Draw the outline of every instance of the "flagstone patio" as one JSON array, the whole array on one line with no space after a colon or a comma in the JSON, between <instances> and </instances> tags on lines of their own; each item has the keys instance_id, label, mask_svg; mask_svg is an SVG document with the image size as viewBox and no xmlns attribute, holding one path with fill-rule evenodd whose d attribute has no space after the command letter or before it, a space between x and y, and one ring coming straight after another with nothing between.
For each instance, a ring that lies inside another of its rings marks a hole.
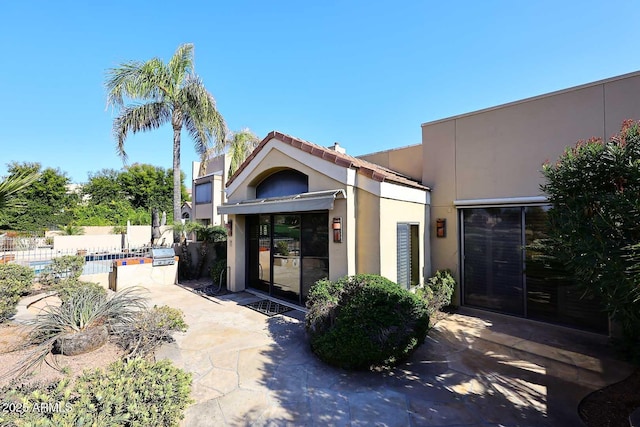
<instances>
[{"instance_id":1,"label":"flagstone patio","mask_svg":"<svg viewBox=\"0 0 640 427\"><path fill-rule=\"evenodd\" d=\"M392 370L377 372L350 372L330 367L318 360L310 350L304 332L304 314L296 310L268 317L242 306L261 298L245 292L214 297L198 295L178 286L151 288L151 302L183 309L189 328L186 333L177 334L175 342L162 346L156 358L166 358L193 374L192 397L197 401L187 409L183 426L237 425L348 426L380 425L391 426L575 426L581 424L576 408L582 398L592 391L622 379L631 373L632 367L614 359L604 337L509 317L482 313L453 314L446 317L433 328L424 344L408 360Z\"/></svg>"}]
</instances>

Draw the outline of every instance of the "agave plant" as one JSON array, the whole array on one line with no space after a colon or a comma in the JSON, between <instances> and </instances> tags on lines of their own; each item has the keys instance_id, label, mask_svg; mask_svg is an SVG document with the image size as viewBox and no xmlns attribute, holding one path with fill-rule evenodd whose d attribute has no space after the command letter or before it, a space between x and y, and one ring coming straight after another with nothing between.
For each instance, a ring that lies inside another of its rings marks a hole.
<instances>
[{"instance_id":1,"label":"agave plant","mask_svg":"<svg viewBox=\"0 0 640 427\"><path fill-rule=\"evenodd\" d=\"M27 346L36 345L35 349L26 356L17 367L7 374L19 376L38 366L54 348L61 339L99 328L105 329L108 335L124 324L133 323L138 318L137 313L146 308L146 300L138 288L129 288L108 296L93 287L88 286L78 288L59 306L51 306L46 309L27 325L32 327L27 337Z\"/></svg>"},{"instance_id":2,"label":"agave plant","mask_svg":"<svg viewBox=\"0 0 640 427\"><path fill-rule=\"evenodd\" d=\"M88 286L79 287L61 306L49 308L35 318L31 323L34 327L30 334L30 341L34 344L39 344L58 337L62 334L82 331L92 327L105 325L109 327L119 324L133 321L137 312L146 307L145 299L137 288L129 288L116 293L109 297L94 287Z\"/></svg>"}]
</instances>

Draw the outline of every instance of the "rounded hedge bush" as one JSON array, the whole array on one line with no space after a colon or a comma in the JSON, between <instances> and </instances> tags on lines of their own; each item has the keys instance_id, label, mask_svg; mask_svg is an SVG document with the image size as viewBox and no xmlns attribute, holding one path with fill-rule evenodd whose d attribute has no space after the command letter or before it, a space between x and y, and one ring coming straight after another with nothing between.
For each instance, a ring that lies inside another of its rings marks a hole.
<instances>
[{"instance_id":1,"label":"rounded hedge bush","mask_svg":"<svg viewBox=\"0 0 640 427\"><path fill-rule=\"evenodd\" d=\"M26 266L15 264L0 264L0 323L7 320L16 313L16 307L21 297L29 292L32 286L34 278L34 273L32 269Z\"/></svg>"},{"instance_id":2,"label":"rounded hedge bush","mask_svg":"<svg viewBox=\"0 0 640 427\"><path fill-rule=\"evenodd\" d=\"M342 368L362 370L383 366L391 366L405 358L423 342L429 329L429 316L425 302L415 295L391 281L381 276L361 274L342 278L335 282L324 280L318 281L310 290L307 302L308 313L305 320L312 350L322 361Z\"/></svg>"}]
</instances>

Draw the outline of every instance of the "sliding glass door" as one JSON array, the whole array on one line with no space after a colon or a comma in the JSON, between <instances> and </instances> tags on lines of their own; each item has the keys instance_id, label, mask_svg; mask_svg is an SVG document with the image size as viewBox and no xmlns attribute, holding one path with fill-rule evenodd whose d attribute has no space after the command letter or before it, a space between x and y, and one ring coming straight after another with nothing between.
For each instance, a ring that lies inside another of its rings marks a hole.
<instances>
[{"instance_id":1,"label":"sliding glass door","mask_svg":"<svg viewBox=\"0 0 640 427\"><path fill-rule=\"evenodd\" d=\"M464 298L465 304L517 315L524 315L522 244L521 208L484 208L463 210L464 235L463 239L464 251Z\"/></svg>"},{"instance_id":2,"label":"sliding glass door","mask_svg":"<svg viewBox=\"0 0 640 427\"><path fill-rule=\"evenodd\" d=\"M532 245L546 237L547 217L548 206L531 206L527 207L496 207L464 209L461 213L462 237L462 259L463 301L465 305L604 333L608 332L608 319L599 302L583 295L573 277L557 262L541 256Z\"/></svg>"}]
</instances>

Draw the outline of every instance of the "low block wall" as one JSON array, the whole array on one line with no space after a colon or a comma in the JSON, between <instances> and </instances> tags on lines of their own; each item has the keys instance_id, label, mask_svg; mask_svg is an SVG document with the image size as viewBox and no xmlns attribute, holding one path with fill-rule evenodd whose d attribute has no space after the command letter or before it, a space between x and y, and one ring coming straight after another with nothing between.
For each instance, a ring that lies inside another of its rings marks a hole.
<instances>
[{"instance_id":1,"label":"low block wall","mask_svg":"<svg viewBox=\"0 0 640 427\"><path fill-rule=\"evenodd\" d=\"M115 291L135 286L150 287L165 286L175 284L177 281L178 257L175 257L175 261L174 265L158 266L153 267L151 258L131 258L115 261L113 271L110 275L109 280L109 288Z\"/></svg>"},{"instance_id":2,"label":"low block wall","mask_svg":"<svg viewBox=\"0 0 640 427\"><path fill-rule=\"evenodd\" d=\"M103 287L103 288L108 289L110 284L110 276L114 273L96 273L98 274L93 274L81 275L78 279L82 281L96 283Z\"/></svg>"}]
</instances>

